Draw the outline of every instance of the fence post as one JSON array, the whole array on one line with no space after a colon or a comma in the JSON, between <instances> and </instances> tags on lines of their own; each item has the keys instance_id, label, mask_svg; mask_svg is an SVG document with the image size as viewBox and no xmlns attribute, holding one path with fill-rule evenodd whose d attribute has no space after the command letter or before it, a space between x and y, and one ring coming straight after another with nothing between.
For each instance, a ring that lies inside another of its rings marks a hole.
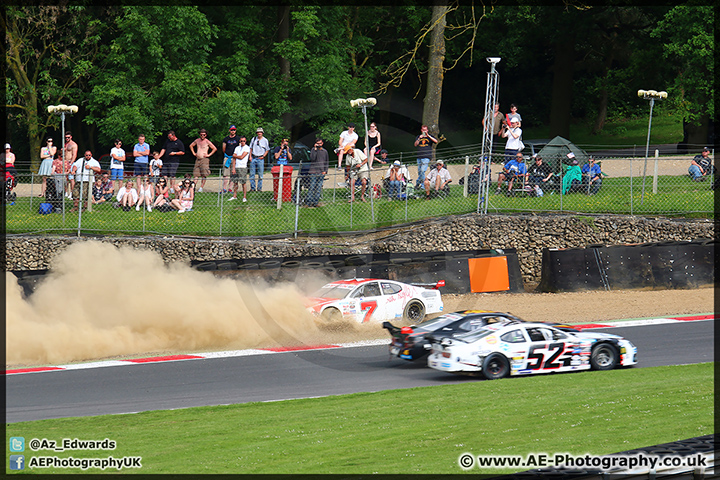
<instances>
[{"instance_id":1,"label":"fence post","mask_svg":"<svg viewBox=\"0 0 720 480\"><path fill-rule=\"evenodd\" d=\"M283 183L284 166L280 166L279 173L279 179L277 193L277 210L281 209L282 205Z\"/></svg>"},{"instance_id":2,"label":"fence post","mask_svg":"<svg viewBox=\"0 0 720 480\"><path fill-rule=\"evenodd\" d=\"M464 198L468 198L468 185L469 163L469 156L465 156L465 164L464 183L463 194Z\"/></svg>"},{"instance_id":3,"label":"fence post","mask_svg":"<svg viewBox=\"0 0 720 480\"><path fill-rule=\"evenodd\" d=\"M660 150L656 149L655 152L654 172L653 175L653 194L657 194L658 178L658 171L659 167L658 163L659 151Z\"/></svg>"},{"instance_id":4,"label":"fence post","mask_svg":"<svg viewBox=\"0 0 720 480\"><path fill-rule=\"evenodd\" d=\"M631 157L630 160L630 213L632 216L634 211L633 198L633 157Z\"/></svg>"}]
</instances>

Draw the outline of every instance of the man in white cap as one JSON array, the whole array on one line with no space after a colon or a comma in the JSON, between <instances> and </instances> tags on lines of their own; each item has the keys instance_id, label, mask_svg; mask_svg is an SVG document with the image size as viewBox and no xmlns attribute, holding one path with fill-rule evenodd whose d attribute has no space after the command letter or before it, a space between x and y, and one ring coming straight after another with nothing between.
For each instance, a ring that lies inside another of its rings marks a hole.
<instances>
[{"instance_id":1,"label":"man in white cap","mask_svg":"<svg viewBox=\"0 0 720 480\"><path fill-rule=\"evenodd\" d=\"M395 160L386 173L383 179L387 181L388 198L391 200L397 199L399 195L402 191L402 187L409 181L409 173L406 167L402 165L399 160Z\"/></svg>"},{"instance_id":2,"label":"man in white cap","mask_svg":"<svg viewBox=\"0 0 720 480\"><path fill-rule=\"evenodd\" d=\"M444 190L452 180L449 172L444 166L443 160L439 159L435 165L437 168L430 170L427 174L424 183L426 194L426 199L430 200L430 194L431 186L436 194Z\"/></svg>"},{"instance_id":3,"label":"man in white cap","mask_svg":"<svg viewBox=\"0 0 720 480\"><path fill-rule=\"evenodd\" d=\"M270 149L268 141L264 136L264 128L258 127L256 131L256 136L250 141L251 159L249 170L250 180L250 191L262 191L262 183L264 171L264 161ZM255 181L256 171L258 176L257 188L254 186L256 185Z\"/></svg>"}]
</instances>

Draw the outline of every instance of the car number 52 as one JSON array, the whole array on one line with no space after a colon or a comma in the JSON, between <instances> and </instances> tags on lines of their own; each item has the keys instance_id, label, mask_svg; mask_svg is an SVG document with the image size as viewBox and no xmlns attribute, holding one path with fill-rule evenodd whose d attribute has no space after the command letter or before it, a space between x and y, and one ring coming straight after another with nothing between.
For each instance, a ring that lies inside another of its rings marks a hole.
<instances>
[{"instance_id":1,"label":"car number 52","mask_svg":"<svg viewBox=\"0 0 720 480\"><path fill-rule=\"evenodd\" d=\"M560 362L555 362L564 351L565 343L554 343L547 345L533 345L530 349L527 357L528 361L526 368L531 370L548 369L559 369L563 365L567 366L571 360L569 356Z\"/></svg>"}]
</instances>

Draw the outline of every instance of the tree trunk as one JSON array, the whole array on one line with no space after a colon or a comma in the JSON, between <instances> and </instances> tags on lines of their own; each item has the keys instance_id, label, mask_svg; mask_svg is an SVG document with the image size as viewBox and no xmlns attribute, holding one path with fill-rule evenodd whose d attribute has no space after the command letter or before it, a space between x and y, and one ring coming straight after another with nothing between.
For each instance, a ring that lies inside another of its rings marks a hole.
<instances>
[{"instance_id":1,"label":"tree trunk","mask_svg":"<svg viewBox=\"0 0 720 480\"><path fill-rule=\"evenodd\" d=\"M564 38L555 45L555 57L553 67L553 78L550 117L550 139L559 135L569 140L569 130L571 114L573 78L574 60L574 46L575 42L573 38Z\"/></svg>"},{"instance_id":2,"label":"tree trunk","mask_svg":"<svg viewBox=\"0 0 720 480\"><path fill-rule=\"evenodd\" d=\"M278 18L278 33L277 38L278 44L290 38L290 5L280 5L277 10ZM285 89L287 92L287 86L290 79L290 63L288 59L282 56L278 58L280 73L280 81L285 85ZM292 112L288 111L283 113L282 118L283 127L287 130L291 130L293 125Z\"/></svg>"},{"instance_id":3,"label":"tree trunk","mask_svg":"<svg viewBox=\"0 0 720 480\"><path fill-rule=\"evenodd\" d=\"M429 58L428 65L427 88L423 108L422 123L428 126L429 132L436 137L439 135L439 113L441 105L442 89L444 76L445 40L444 34L446 25L446 15L449 8L447 4L436 3L433 7L431 25L434 25L430 37Z\"/></svg>"}]
</instances>

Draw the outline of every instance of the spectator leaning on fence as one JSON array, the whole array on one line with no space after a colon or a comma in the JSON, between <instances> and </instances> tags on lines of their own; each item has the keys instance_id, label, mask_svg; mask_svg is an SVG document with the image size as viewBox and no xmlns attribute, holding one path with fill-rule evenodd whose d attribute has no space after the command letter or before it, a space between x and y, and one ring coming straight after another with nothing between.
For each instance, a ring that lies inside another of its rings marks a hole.
<instances>
[{"instance_id":1,"label":"spectator leaning on fence","mask_svg":"<svg viewBox=\"0 0 720 480\"><path fill-rule=\"evenodd\" d=\"M696 155L692 160L688 172L692 179L697 182L704 181L707 177L713 173L715 169L712 165L712 160L710 157L710 151L708 147L705 147L700 155Z\"/></svg>"}]
</instances>

